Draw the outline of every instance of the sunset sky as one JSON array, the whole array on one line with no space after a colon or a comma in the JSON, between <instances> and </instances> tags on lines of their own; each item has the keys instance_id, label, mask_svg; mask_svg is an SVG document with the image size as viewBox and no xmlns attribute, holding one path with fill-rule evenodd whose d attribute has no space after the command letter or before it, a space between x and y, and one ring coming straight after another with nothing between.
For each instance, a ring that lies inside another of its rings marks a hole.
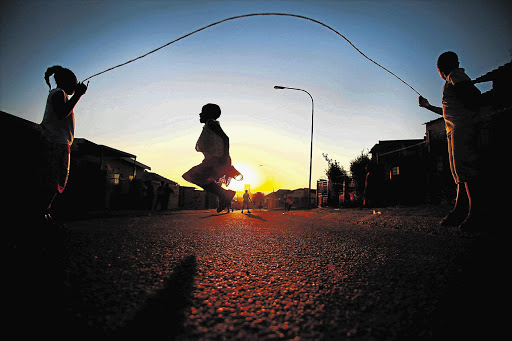
<instances>
[{"instance_id":1,"label":"sunset sky","mask_svg":"<svg viewBox=\"0 0 512 341\"><path fill-rule=\"evenodd\" d=\"M198 115L204 103L216 103L222 108L221 125L230 138L232 163L244 172L252 191L272 191L272 173L275 188L295 189L308 186L311 118L311 100L305 92L273 89L275 85L306 89L314 97L313 189L327 167L322 152L338 161L348 170L351 161L381 140L424 138L425 123L439 116L418 107L418 95L391 75L365 59L339 36L315 23L289 17L253 17L226 22L187 38L143 59L91 79L88 91L76 107L76 136L137 155L138 161L151 167L152 171L184 185L191 185L181 178L182 174L203 159L193 148L202 128ZM301 1L297 0L281 1L159 1L7 1L0 4L0 110L40 124L49 88L42 77L48 66L61 65L74 71L80 80L145 53L183 35L219 20L238 15L260 12L278 12L302 15L321 21L343 34L368 56L398 75L434 104L440 105L443 82L436 70L436 58L444 51L455 50L469 77L475 78L511 61L512 29L510 1ZM233 183L233 189L243 189L244 183ZM478 86L486 92L490 83Z\"/></svg>"}]
</instances>

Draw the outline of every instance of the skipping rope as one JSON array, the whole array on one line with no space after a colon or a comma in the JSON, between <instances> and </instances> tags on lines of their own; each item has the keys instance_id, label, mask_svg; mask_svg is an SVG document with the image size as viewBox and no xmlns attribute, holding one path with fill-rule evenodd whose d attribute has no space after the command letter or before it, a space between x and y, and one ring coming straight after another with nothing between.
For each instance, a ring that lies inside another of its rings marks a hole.
<instances>
[{"instance_id":1,"label":"skipping rope","mask_svg":"<svg viewBox=\"0 0 512 341\"><path fill-rule=\"evenodd\" d=\"M136 61L156 52L185 38L204 30L225 22L243 18L259 16L278 16L293 17L310 21L320 25L335 33L347 42L358 52L365 58L390 74L402 82L419 95L421 96L419 92L401 78L391 71L367 56L348 39L336 30L326 24L314 19L305 16L285 13L254 13L250 14L247 14L231 17L215 22L189 33L167 43L140 56L95 74L86 78L83 82L92 78Z\"/></svg>"}]
</instances>

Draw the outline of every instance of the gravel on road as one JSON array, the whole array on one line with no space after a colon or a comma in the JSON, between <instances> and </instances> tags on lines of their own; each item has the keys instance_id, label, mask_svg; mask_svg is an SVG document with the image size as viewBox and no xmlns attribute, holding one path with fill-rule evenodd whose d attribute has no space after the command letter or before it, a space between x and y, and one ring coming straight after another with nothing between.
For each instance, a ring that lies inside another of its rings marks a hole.
<instances>
[{"instance_id":1,"label":"gravel on road","mask_svg":"<svg viewBox=\"0 0 512 341\"><path fill-rule=\"evenodd\" d=\"M249 215L238 212L218 214L213 211L180 211L167 214L144 214L80 220L67 223L67 232L56 239L43 238L15 250L19 255L30 246L37 261L20 260L16 268L21 282L25 283L26 305L19 313L28 322L44 314L45 309L31 309L32 299L48 293L43 303L51 305L61 297L64 305L63 314L42 318L50 332L65 331L88 337L160 336L165 339L192 340L260 340L275 339L298 340L392 340L410 338L435 339L442 336L480 333L488 337L501 328L499 308L505 282L500 238L462 234L455 228L440 227L437 223L446 212L444 207L421 206L408 208L316 210L308 211L253 211ZM44 277L60 275L59 271L50 272L57 264L64 272L64 291L38 284ZM35 265L42 269L29 275L31 268L19 269ZM60 242L65 246L57 252L51 246Z\"/></svg>"}]
</instances>

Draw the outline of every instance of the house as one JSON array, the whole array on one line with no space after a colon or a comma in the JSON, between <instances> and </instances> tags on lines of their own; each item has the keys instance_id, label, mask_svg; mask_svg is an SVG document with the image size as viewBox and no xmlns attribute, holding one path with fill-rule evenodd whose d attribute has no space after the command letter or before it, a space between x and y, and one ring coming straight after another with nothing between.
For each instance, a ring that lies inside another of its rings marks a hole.
<instances>
[{"instance_id":1,"label":"house","mask_svg":"<svg viewBox=\"0 0 512 341\"><path fill-rule=\"evenodd\" d=\"M264 197L264 206L270 209L279 208L280 208L284 209L285 205L285 199L286 195L290 193L292 191L285 189L280 189L276 191L269 194Z\"/></svg>"},{"instance_id":2,"label":"house","mask_svg":"<svg viewBox=\"0 0 512 341\"><path fill-rule=\"evenodd\" d=\"M210 209L217 208L218 204L218 200L217 196L211 193L205 191L199 190L195 187L183 186L179 186L179 197L178 208L187 210Z\"/></svg>"},{"instance_id":3,"label":"house","mask_svg":"<svg viewBox=\"0 0 512 341\"><path fill-rule=\"evenodd\" d=\"M158 189L162 184L167 185L170 189L169 200L166 207L163 209L170 209L172 210L179 209L179 200L180 188L179 184L160 175L155 173L149 172L148 170L144 170L144 172L140 178L139 186L142 186L142 201L146 197L148 201L147 206L151 207L155 207L156 201L156 197L158 194ZM144 195L148 190L148 196ZM150 195L149 193L153 193L155 195Z\"/></svg>"},{"instance_id":4,"label":"house","mask_svg":"<svg viewBox=\"0 0 512 341\"><path fill-rule=\"evenodd\" d=\"M349 177L347 177L340 185L339 189L333 191L332 186L330 186L328 179L321 179L317 180L316 199L316 207L325 207L329 206L329 196L336 196L337 200L335 206L348 206L352 205L355 199L354 188L354 180Z\"/></svg>"},{"instance_id":5,"label":"house","mask_svg":"<svg viewBox=\"0 0 512 341\"><path fill-rule=\"evenodd\" d=\"M265 196L264 199L264 206L270 209L284 209L287 199L291 200L293 208L300 209L304 209L309 208L307 199L308 195L309 188L302 188L293 190L284 189L280 189ZM316 191L317 190L311 189L310 196L310 204L313 208L315 204Z\"/></svg>"},{"instance_id":6,"label":"house","mask_svg":"<svg viewBox=\"0 0 512 341\"><path fill-rule=\"evenodd\" d=\"M83 138L76 138L71 148L71 156L70 174L67 188L62 195L66 202L73 202L73 207L79 207L83 210L97 209L140 208L140 203L138 199L139 195L136 191L135 182L149 167L137 161L136 156L104 145L100 145Z\"/></svg>"},{"instance_id":7,"label":"house","mask_svg":"<svg viewBox=\"0 0 512 341\"><path fill-rule=\"evenodd\" d=\"M426 188L425 168L426 142L424 139L409 139L407 140L389 140L381 141L372 147L370 151L372 160L376 166L375 169L376 174L375 179L376 186L379 186L379 202L398 204L407 204L420 202L424 200Z\"/></svg>"},{"instance_id":8,"label":"house","mask_svg":"<svg viewBox=\"0 0 512 341\"><path fill-rule=\"evenodd\" d=\"M284 196L284 202L289 198L292 202L292 207L298 209L307 209L314 206L316 194L316 190L312 189L311 188L309 204L307 199L309 190L309 188L302 188L296 189L291 191Z\"/></svg>"},{"instance_id":9,"label":"house","mask_svg":"<svg viewBox=\"0 0 512 341\"><path fill-rule=\"evenodd\" d=\"M316 206L319 207L323 207L327 206L329 191L328 180L326 179L320 179L318 180L317 181L317 189L316 194L317 192L316 201Z\"/></svg>"},{"instance_id":10,"label":"house","mask_svg":"<svg viewBox=\"0 0 512 341\"><path fill-rule=\"evenodd\" d=\"M54 208L68 215L79 215L90 210L99 210L107 208L116 209L136 209L152 207L154 191L148 206L144 197L144 184L150 182L155 190L161 182L168 183L177 195L170 197L169 208L177 208L179 200L177 196L179 192L178 184L157 174L148 172L152 168L139 162L135 155L103 145L98 144L83 138L75 138L71 148L70 173L66 189L55 203ZM10 201L15 208L20 204L26 211L33 205L41 205L31 201L33 191L40 191L42 180L39 174L41 170L41 152L40 148L42 144L39 125L19 117L0 111L0 118L2 155L4 160L2 171L2 178L5 184L4 189L12 199Z\"/></svg>"},{"instance_id":11,"label":"house","mask_svg":"<svg viewBox=\"0 0 512 341\"><path fill-rule=\"evenodd\" d=\"M434 203L438 203L442 201L448 201L455 197L455 192L456 188L453 184L453 179L450 168L448 156L448 149L445 125L444 119L441 115L440 117L431 121L425 123L426 131L425 135L426 145L425 175L428 188L426 196L426 201Z\"/></svg>"},{"instance_id":12,"label":"house","mask_svg":"<svg viewBox=\"0 0 512 341\"><path fill-rule=\"evenodd\" d=\"M478 133L477 139L479 151L481 158L482 170L484 178L491 179L502 172L501 167L497 167L502 163L507 163L510 143L509 139L510 129L512 122L512 61L504 65L481 76L472 81L476 84L487 82L492 82L492 89L482 94L482 104L480 116L477 129ZM499 193L493 193L493 195L499 195Z\"/></svg>"},{"instance_id":13,"label":"house","mask_svg":"<svg viewBox=\"0 0 512 341\"><path fill-rule=\"evenodd\" d=\"M487 82L492 82L492 89L483 94L482 95L484 103L492 107L492 111L498 112L510 110L512 99L510 95L512 92L512 61L477 78L472 82L475 84Z\"/></svg>"}]
</instances>

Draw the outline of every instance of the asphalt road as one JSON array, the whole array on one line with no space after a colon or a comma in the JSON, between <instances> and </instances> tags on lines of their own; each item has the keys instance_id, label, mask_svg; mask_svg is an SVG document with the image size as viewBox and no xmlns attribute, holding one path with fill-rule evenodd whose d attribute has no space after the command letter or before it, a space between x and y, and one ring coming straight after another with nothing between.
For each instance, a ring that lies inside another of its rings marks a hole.
<instances>
[{"instance_id":1,"label":"asphalt road","mask_svg":"<svg viewBox=\"0 0 512 341\"><path fill-rule=\"evenodd\" d=\"M279 211L220 214L210 211L185 211L166 214L107 217L68 222L66 233L31 232L30 242L20 243L10 251L16 281L12 281L18 296L12 317L23 326L38 328L38 334L63 335L88 338L105 336L109 339L136 337L187 340L259 340L276 339L299 340L365 340L434 339L480 335L490 337L502 329L504 291L507 283L502 239L495 236L462 235L453 229L432 227L439 217L392 214L375 215L371 210L353 210L344 212L324 211L283 213ZM22 327L21 334L32 329Z\"/></svg>"}]
</instances>

